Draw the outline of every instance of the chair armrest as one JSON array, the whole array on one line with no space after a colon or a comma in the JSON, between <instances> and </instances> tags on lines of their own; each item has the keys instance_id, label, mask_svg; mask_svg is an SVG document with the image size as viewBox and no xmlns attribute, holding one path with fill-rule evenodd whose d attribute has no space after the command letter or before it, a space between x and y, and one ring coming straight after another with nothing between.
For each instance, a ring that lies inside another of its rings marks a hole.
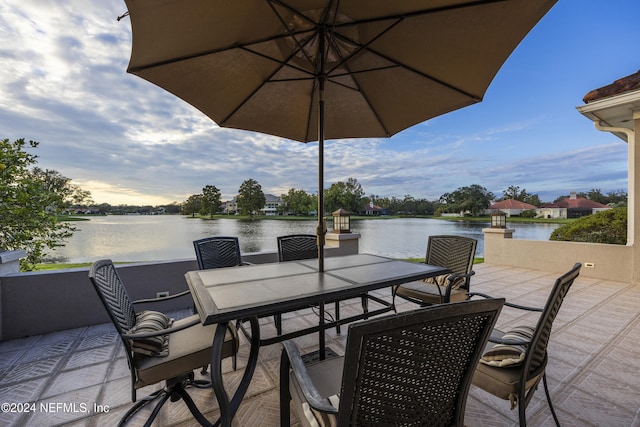
<instances>
[{"instance_id":1,"label":"chair armrest","mask_svg":"<svg viewBox=\"0 0 640 427\"><path fill-rule=\"evenodd\" d=\"M453 273L448 276L448 281L451 283L458 278L462 278L462 277L466 278L470 278L471 276L475 275L475 271L472 270L470 273L464 274L459 274Z\"/></svg>"},{"instance_id":2,"label":"chair armrest","mask_svg":"<svg viewBox=\"0 0 640 427\"><path fill-rule=\"evenodd\" d=\"M504 305L509 307L527 311L542 312L543 308L534 307L526 306L521 305L507 302L505 302ZM495 298L491 296L486 294L474 292L466 294L470 297L477 296L485 298Z\"/></svg>"},{"instance_id":3,"label":"chair armrest","mask_svg":"<svg viewBox=\"0 0 640 427\"><path fill-rule=\"evenodd\" d=\"M187 295L191 293L190 289L182 292L164 297L145 299L137 300L132 302L132 304L149 303L154 303L169 300Z\"/></svg>"},{"instance_id":4,"label":"chair armrest","mask_svg":"<svg viewBox=\"0 0 640 427\"><path fill-rule=\"evenodd\" d=\"M301 390L310 407L321 412L337 415L338 410L332 406L328 400L322 397L311 380L306 367L302 359L298 348L293 340L282 341L283 351L283 355L286 355L289 361L291 369L297 380Z\"/></svg>"},{"instance_id":5,"label":"chair armrest","mask_svg":"<svg viewBox=\"0 0 640 427\"><path fill-rule=\"evenodd\" d=\"M472 270L470 273L464 274L456 274L454 273L449 275L447 279L448 283L445 289L445 295L443 296L439 286L438 287L438 291L440 294L441 298L444 298L444 301L450 301L452 289L453 284L457 279L462 278L470 279L471 276L475 275L475 271Z\"/></svg>"},{"instance_id":6,"label":"chair armrest","mask_svg":"<svg viewBox=\"0 0 640 427\"><path fill-rule=\"evenodd\" d=\"M177 327L173 327L160 330L154 332L142 333L136 333L130 334L126 333L122 334L123 337L134 340L138 339L142 339L165 335L177 332L188 328L200 323L200 319L197 317L191 321L183 324Z\"/></svg>"}]
</instances>

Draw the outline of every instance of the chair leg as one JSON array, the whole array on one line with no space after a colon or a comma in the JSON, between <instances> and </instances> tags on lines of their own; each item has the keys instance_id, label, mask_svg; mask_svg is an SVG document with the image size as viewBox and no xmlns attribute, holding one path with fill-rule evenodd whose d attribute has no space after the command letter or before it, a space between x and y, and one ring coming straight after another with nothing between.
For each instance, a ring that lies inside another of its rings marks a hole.
<instances>
[{"instance_id":1,"label":"chair leg","mask_svg":"<svg viewBox=\"0 0 640 427\"><path fill-rule=\"evenodd\" d=\"M162 396L160 401L153 410L152 413L145 423L143 427L150 427L160 411L165 402L168 400L171 395L170 393L165 392Z\"/></svg>"},{"instance_id":2,"label":"chair leg","mask_svg":"<svg viewBox=\"0 0 640 427\"><path fill-rule=\"evenodd\" d=\"M118 426L124 426L133 415L138 411L144 407L158 398L164 398L163 404L167 397L164 389L160 389L147 396L140 400L126 412L119 422Z\"/></svg>"},{"instance_id":3,"label":"chair leg","mask_svg":"<svg viewBox=\"0 0 640 427\"><path fill-rule=\"evenodd\" d=\"M274 322L276 327L277 333L277 335L282 335L282 318L281 314L277 314L275 315L274 316Z\"/></svg>"},{"instance_id":4,"label":"chair leg","mask_svg":"<svg viewBox=\"0 0 640 427\"><path fill-rule=\"evenodd\" d=\"M290 362L288 357L283 350L281 357L280 366L280 385L280 427L286 427L290 426L290 403L291 397L289 389Z\"/></svg>"},{"instance_id":5,"label":"chair leg","mask_svg":"<svg viewBox=\"0 0 640 427\"><path fill-rule=\"evenodd\" d=\"M132 416L145 406L157 399L160 399L145 422L144 427L150 427L165 403L168 399L172 402L182 399L196 419L202 426L211 425L202 414L196 406L192 399L184 388L191 386L204 389L211 388L211 381L193 379L195 375L191 372L186 375L169 380L163 388L152 393L138 402L130 409L125 414L121 419L118 426L124 426Z\"/></svg>"},{"instance_id":6,"label":"chair leg","mask_svg":"<svg viewBox=\"0 0 640 427\"><path fill-rule=\"evenodd\" d=\"M210 426L211 424L204 416L200 410L197 407L190 396L183 387L178 389L173 393L183 400L194 417L202 426Z\"/></svg>"},{"instance_id":7,"label":"chair leg","mask_svg":"<svg viewBox=\"0 0 640 427\"><path fill-rule=\"evenodd\" d=\"M398 286L394 286L392 289L392 306L394 313L397 313L397 310L395 302L396 297L396 293Z\"/></svg>"},{"instance_id":8,"label":"chair leg","mask_svg":"<svg viewBox=\"0 0 640 427\"><path fill-rule=\"evenodd\" d=\"M361 303L364 315L368 313L368 298L366 294L361 296ZM364 318L367 319L368 317L368 316Z\"/></svg>"},{"instance_id":9,"label":"chair leg","mask_svg":"<svg viewBox=\"0 0 640 427\"><path fill-rule=\"evenodd\" d=\"M548 388L546 373L546 371L543 375L543 383L547 400L550 409L555 422L557 427L560 427L560 424L556 414L553 406Z\"/></svg>"}]
</instances>

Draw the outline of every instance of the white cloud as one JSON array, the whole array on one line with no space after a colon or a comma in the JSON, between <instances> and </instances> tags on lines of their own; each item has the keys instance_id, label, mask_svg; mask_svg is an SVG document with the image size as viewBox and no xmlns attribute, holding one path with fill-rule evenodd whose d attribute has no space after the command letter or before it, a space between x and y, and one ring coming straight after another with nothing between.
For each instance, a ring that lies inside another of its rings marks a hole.
<instances>
[{"instance_id":1,"label":"white cloud","mask_svg":"<svg viewBox=\"0 0 640 427\"><path fill-rule=\"evenodd\" d=\"M35 139L42 143L36 151L41 167L55 169L90 191L97 202L132 204L181 201L208 185L216 185L227 199L233 197L241 183L248 178L256 179L267 193L279 194L296 187L312 192L317 190L318 144L306 144L250 132L221 128L190 105L142 79L126 73L131 47L130 20L115 21L127 8L122 0L62 0L51 2L32 0L0 0L0 137ZM602 65L584 66L588 58L577 57L583 42L572 34L591 16L600 16L599 23L607 24L602 7L560 2L546 19L562 20L563 26L533 33L525 46L504 65L483 103L419 124L389 139L366 139L327 141L325 149L325 186L352 177L359 180L367 194L434 199L461 186L480 184L497 194L510 185L518 185L530 192L561 195L574 191L626 189L626 145L597 131L572 108L597 80L603 85L638 69L625 69L624 61L606 60L602 51ZM631 36L634 26L611 20L619 31L628 31L627 37L618 36L610 42L633 52L635 38ZM549 40L564 38L561 52ZM625 0L626 7L639 8L633 0ZM615 19L632 19L633 12ZM587 83L574 89L579 78Z\"/></svg>"}]
</instances>

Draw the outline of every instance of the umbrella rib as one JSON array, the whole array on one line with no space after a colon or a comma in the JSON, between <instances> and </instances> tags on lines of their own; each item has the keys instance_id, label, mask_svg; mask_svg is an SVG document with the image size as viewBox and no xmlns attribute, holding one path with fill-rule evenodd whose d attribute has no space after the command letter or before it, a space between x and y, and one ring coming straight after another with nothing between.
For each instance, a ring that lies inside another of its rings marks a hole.
<instances>
[{"instance_id":1,"label":"umbrella rib","mask_svg":"<svg viewBox=\"0 0 640 427\"><path fill-rule=\"evenodd\" d=\"M357 41L338 33L332 32L335 37L353 45L357 47L357 49L348 55L344 57L341 56L342 60L335 65L329 72L329 74L334 70L345 64L348 60L352 58L364 50L372 51L368 49L371 44L377 40L401 22L402 22L404 18L399 18L395 20L395 21L365 44L363 44ZM336 44L332 40L331 43L336 46L336 52L338 52Z\"/></svg>"},{"instance_id":2,"label":"umbrella rib","mask_svg":"<svg viewBox=\"0 0 640 427\"><path fill-rule=\"evenodd\" d=\"M265 54L261 52L251 49L245 46L238 46L237 49L243 50L247 52L251 53L255 55L274 62L281 65L280 69L283 67L288 67L301 72L308 75L312 78L316 78L314 74L308 70L301 67L296 66L288 61L294 56L297 51L293 51L293 54L288 57L284 60L281 60ZM288 80L304 80L304 78L300 78L296 79L292 78L293 79L283 79L283 81Z\"/></svg>"},{"instance_id":3,"label":"umbrella rib","mask_svg":"<svg viewBox=\"0 0 640 427\"><path fill-rule=\"evenodd\" d=\"M468 3L451 6L444 6L439 8L427 10L423 10L397 15L366 19L350 22L339 23L335 25L336 28L392 19L396 19L421 15L462 8L471 7L488 3L500 3L508 0L476 0ZM145 70L200 57L232 50L244 46L242 45L235 44L229 46L217 49L213 49L156 62L134 67L128 67L127 72L134 74ZM275 3L295 13L312 24L318 25L305 15L278 0L268 0L270 4ZM263 38L244 43L245 46L277 40L283 38L282 34L272 36ZM294 35L300 34L314 30L307 30L296 32L289 30L285 24L284 27L289 35L295 40ZM338 35L346 40L350 40L344 36ZM352 43L359 44L352 41ZM371 52L378 53L371 50Z\"/></svg>"},{"instance_id":4,"label":"umbrella rib","mask_svg":"<svg viewBox=\"0 0 640 427\"><path fill-rule=\"evenodd\" d=\"M372 18L356 20L349 22L343 22L335 25L336 28L365 24L382 21L393 19L398 19L407 18L434 13L453 10L462 9L470 7L481 6L491 3L503 3L511 0L472 0L462 4L443 6L430 9L424 9L411 12L408 12L392 15L381 16Z\"/></svg>"},{"instance_id":5,"label":"umbrella rib","mask_svg":"<svg viewBox=\"0 0 640 427\"><path fill-rule=\"evenodd\" d=\"M303 45L294 35L301 34L311 31L307 30L295 33L290 30L281 16L273 5L274 1L269 0L268 3L275 16L276 16L291 39L293 39L298 49L293 49L284 61L254 50L246 46L238 46L237 48L274 62L280 65L263 81L263 84L274 81L272 77L278 73L283 67L287 66L306 74L310 74L310 78L316 78L313 74L303 68L295 66L289 63L290 59L301 51L312 65L312 60L307 54L304 48L314 37L310 37ZM221 120L222 125L227 122L246 102L258 92L261 86L256 86L254 90L240 102L237 105L225 118ZM291 10L289 7L279 2L276 3ZM309 123L307 120L307 130L305 135L308 134ZM301 78L299 79L292 79L289 81L300 80L306 80ZM279 36L271 39L281 38L283 36ZM299 14L299 12L292 10L295 13Z\"/></svg>"},{"instance_id":6,"label":"umbrella rib","mask_svg":"<svg viewBox=\"0 0 640 427\"><path fill-rule=\"evenodd\" d=\"M298 80L300 81L314 79L316 78L310 73L302 68L294 67L290 64L253 50L243 46L238 46L239 49L243 50L256 55L272 61L280 65L263 81L263 84L271 82L288 81L294 81ZM301 78L295 79L272 80L272 77L278 73L285 66L293 68L310 75L310 77L306 79ZM260 90L261 86L257 85L242 101L238 102L236 107L225 117L220 122L221 125L227 122L240 108ZM287 61L291 58L287 58Z\"/></svg>"},{"instance_id":7,"label":"umbrella rib","mask_svg":"<svg viewBox=\"0 0 640 427\"><path fill-rule=\"evenodd\" d=\"M346 67L349 60L361 52L366 51L407 70L412 72L463 95L477 102L481 102L482 98L461 89L435 77L418 70L371 48L370 45L400 23L405 17L401 17L365 44L361 44L341 34L333 33L339 39L359 47L348 56L343 58L343 60L334 66L330 72L342 66ZM438 10L455 8L451 6L438 9ZM362 71L375 71L376 69ZM503 0L494 0L498 2Z\"/></svg>"},{"instance_id":8,"label":"umbrella rib","mask_svg":"<svg viewBox=\"0 0 640 427\"><path fill-rule=\"evenodd\" d=\"M403 63L401 63L388 56L376 51L372 49L367 48L368 51L401 67L416 74L439 84L465 96L477 102L482 102L482 97L472 94L464 90L435 77L409 66Z\"/></svg>"},{"instance_id":9,"label":"umbrella rib","mask_svg":"<svg viewBox=\"0 0 640 427\"><path fill-rule=\"evenodd\" d=\"M277 3L281 6L286 8L294 13L307 19L307 18L298 11L289 7L278 1L269 0L268 3L273 12L274 13L289 36L295 43L297 47L297 50L292 50L292 53L287 60L287 61L299 52L302 52L305 57L310 64L313 64L313 60L308 54L304 47L300 42L295 35L305 33L313 30L306 30L302 32L298 32L294 33L289 27L282 16L278 12L274 7L274 3ZM313 37L312 37L305 43L306 46Z\"/></svg>"}]
</instances>

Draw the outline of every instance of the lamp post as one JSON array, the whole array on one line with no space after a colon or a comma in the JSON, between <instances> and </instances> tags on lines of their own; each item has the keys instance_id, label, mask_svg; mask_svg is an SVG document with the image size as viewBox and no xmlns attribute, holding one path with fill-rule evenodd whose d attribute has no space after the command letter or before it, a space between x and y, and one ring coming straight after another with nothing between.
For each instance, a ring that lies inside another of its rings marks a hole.
<instances>
[{"instance_id":1,"label":"lamp post","mask_svg":"<svg viewBox=\"0 0 640 427\"><path fill-rule=\"evenodd\" d=\"M340 208L332 213L333 221L333 233L339 234L346 233L350 233L350 213L344 209Z\"/></svg>"},{"instance_id":2,"label":"lamp post","mask_svg":"<svg viewBox=\"0 0 640 427\"><path fill-rule=\"evenodd\" d=\"M492 212L490 218L491 216L491 228L506 228L506 220L507 214L499 210L495 210L497 211Z\"/></svg>"}]
</instances>

